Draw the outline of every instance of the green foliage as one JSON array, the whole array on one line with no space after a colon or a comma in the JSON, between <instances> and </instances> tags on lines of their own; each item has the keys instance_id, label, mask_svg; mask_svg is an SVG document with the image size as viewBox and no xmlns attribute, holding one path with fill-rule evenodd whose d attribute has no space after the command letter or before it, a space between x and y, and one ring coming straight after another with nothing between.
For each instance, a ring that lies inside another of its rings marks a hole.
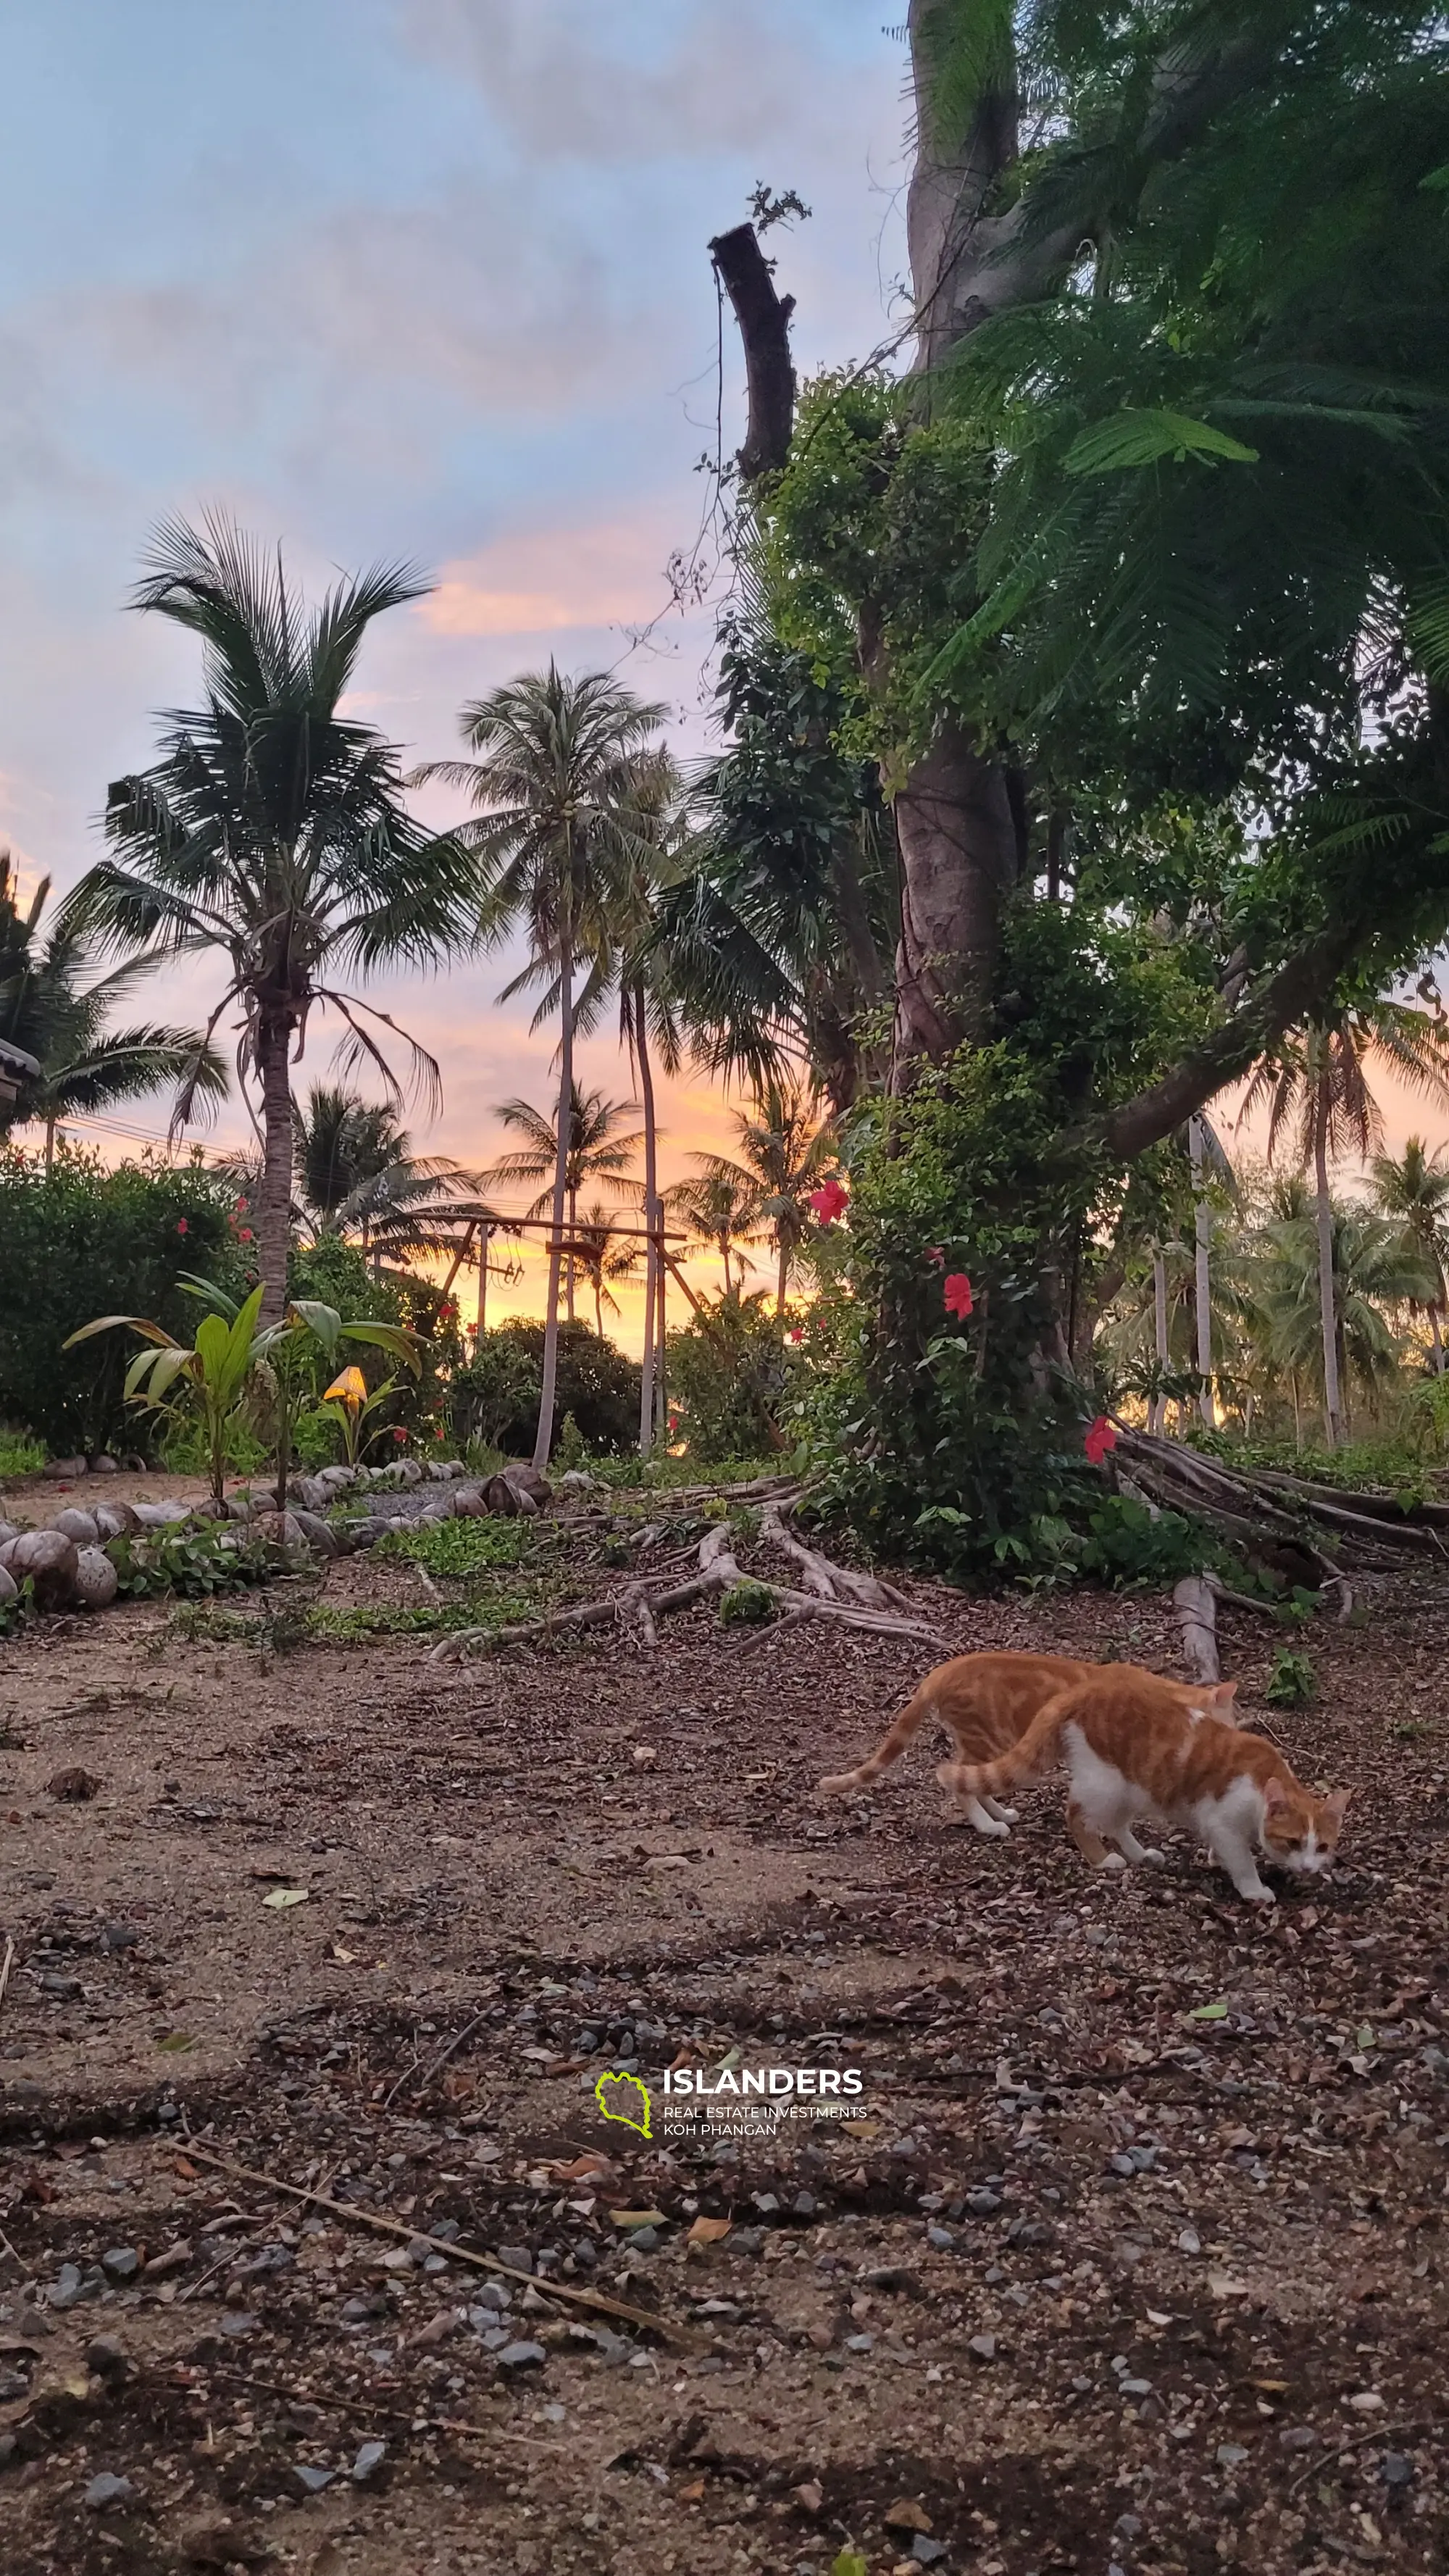
<instances>
[{"instance_id":1,"label":"green foliage","mask_svg":"<svg viewBox=\"0 0 1449 2576\"><path fill-rule=\"evenodd\" d=\"M232 1533L224 1545L220 1529L181 1526L174 1529L122 1536L108 1543L106 1552L117 1569L119 1591L123 1596L148 1597L176 1594L193 1599L264 1583L292 1570L283 1551L262 1540Z\"/></svg>"},{"instance_id":2,"label":"green foliage","mask_svg":"<svg viewBox=\"0 0 1449 2576\"><path fill-rule=\"evenodd\" d=\"M6 1478L37 1472L47 1463L47 1453L44 1445L17 1434L11 1434L0 1431L0 1483Z\"/></svg>"},{"instance_id":3,"label":"green foliage","mask_svg":"<svg viewBox=\"0 0 1449 2576\"><path fill-rule=\"evenodd\" d=\"M234 1191L198 1166L172 1168L133 1163L105 1172L93 1156L62 1147L48 1179L38 1162L15 1152L0 1152L0 1415L34 1434L52 1455L132 1446L136 1435L125 1401L126 1350L110 1339L69 1354L64 1345L98 1310L147 1313L175 1332L190 1331L195 1318L181 1287L182 1276L200 1266L239 1289L244 1281L243 1254L232 1223Z\"/></svg>"},{"instance_id":4,"label":"green foliage","mask_svg":"<svg viewBox=\"0 0 1449 2576\"><path fill-rule=\"evenodd\" d=\"M450 1401L452 1435L461 1446L476 1438L515 1457L532 1453L542 1391L544 1324L518 1319L483 1334L472 1359L452 1378ZM557 1408L572 1415L591 1456L624 1452L638 1437L640 1368L582 1322L560 1322L558 1334Z\"/></svg>"},{"instance_id":5,"label":"green foliage","mask_svg":"<svg viewBox=\"0 0 1449 2576\"><path fill-rule=\"evenodd\" d=\"M746 1578L732 1585L721 1594L718 1606L718 1621L721 1626L766 1624L777 1615L776 1597L767 1585Z\"/></svg>"},{"instance_id":6,"label":"green foliage","mask_svg":"<svg viewBox=\"0 0 1449 2576\"><path fill-rule=\"evenodd\" d=\"M159 1442L161 1460L171 1473L181 1476L209 1476L211 1460L207 1428L202 1420L182 1416L171 1419ZM255 1476L264 1468L271 1451L241 1414L233 1414L222 1424L222 1447L226 1476Z\"/></svg>"},{"instance_id":7,"label":"green foliage","mask_svg":"<svg viewBox=\"0 0 1449 2576\"><path fill-rule=\"evenodd\" d=\"M1308 1654L1281 1647L1275 1653L1263 1694L1270 1705L1293 1708L1310 1704L1316 1693L1316 1673Z\"/></svg>"},{"instance_id":8,"label":"green foliage","mask_svg":"<svg viewBox=\"0 0 1449 2576\"><path fill-rule=\"evenodd\" d=\"M668 1384L681 1409L680 1428L693 1469L764 1452L769 1445L769 1425L784 1428L799 1401L802 1381L797 1345L788 1338L801 1327L789 1313L778 1325L764 1291L745 1297L703 1302L703 1314L669 1337Z\"/></svg>"},{"instance_id":9,"label":"green foliage","mask_svg":"<svg viewBox=\"0 0 1449 2576\"><path fill-rule=\"evenodd\" d=\"M553 1464L561 1473L582 1468L588 1456L588 1451L574 1414L569 1410L564 1415L553 1454Z\"/></svg>"},{"instance_id":10,"label":"green foliage","mask_svg":"<svg viewBox=\"0 0 1449 2576\"><path fill-rule=\"evenodd\" d=\"M1079 1543L1076 1559L1078 1571L1111 1587L1167 1587L1217 1561L1220 1547L1208 1531L1188 1517L1164 1509L1154 1518L1144 1505L1127 1496L1112 1493L1088 1517L1085 1539Z\"/></svg>"},{"instance_id":11,"label":"green foliage","mask_svg":"<svg viewBox=\"0 0 1449 2576\"><path fill-rule=\"evenodd\" d=\"M392 1532L379 1541L375 1553L380 1557L394 1556L421 1565L434 1577L461 1579L500 1568L517 1568L539 1553L539 1535L530 1521L497 1516L481 1519L459 1518Z\"/></svg>"}]
</instances>

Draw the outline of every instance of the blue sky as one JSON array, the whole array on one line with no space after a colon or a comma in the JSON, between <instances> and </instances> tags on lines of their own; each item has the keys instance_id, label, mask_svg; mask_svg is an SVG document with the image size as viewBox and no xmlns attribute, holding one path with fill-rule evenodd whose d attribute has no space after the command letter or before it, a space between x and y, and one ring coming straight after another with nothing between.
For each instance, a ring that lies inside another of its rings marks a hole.
<instances>
[{"instance_id":1,"label":"blue sky","mask_svg":"<svg viewBox=\"0 0 1449 2576\"><path fill-rule=\"evenodd\" d=\"M14 0L0 16L8 149L0 162L0 827L30 880L43 870L68 884L93 854L106 780L149 755L152 709L188 698L196 671L185 637L121 612L147 530L161 514L220 503L285 548L306 577L401 554L439 577L434 599L382 625L359 674L360 704L416 757L452 750L457 705L551 651L574 668L614 662L665 601L664 563L695 534L704 487L693 466L714 437L716 314L706 239L743 216L755 181L799 189L815 217L775 242L798 307L800 365L860 357L885 332L901 264L902 50L876 0L389 0ZM449 1107L432 1144L474 1157L492 1148L487 1102L543 1083L549 1046L495 1007L496 963L385 997L425 1025L443 1060ZM683 745L702 740L701 627L667 620L627 669L643 693L670 699ZM677 1153L720 1114L694 1095L676 1104ZM732 332L725 339L726 423L739 434L741 367ZM193 968L164 1009L204 1007L208 975ZM608 1049L587 1069L626 1090Z\"/></svg>"}]
</instances>

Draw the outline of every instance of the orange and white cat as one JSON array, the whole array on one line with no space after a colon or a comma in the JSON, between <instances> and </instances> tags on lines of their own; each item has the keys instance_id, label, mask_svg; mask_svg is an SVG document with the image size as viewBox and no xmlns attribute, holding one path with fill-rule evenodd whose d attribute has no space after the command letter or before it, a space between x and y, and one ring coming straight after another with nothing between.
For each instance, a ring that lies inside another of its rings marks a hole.
<instances>
[{"instance_id":1,"label":"orange and white cat","mask_svg":"<svg viewBox=\"0 0 1449 2576\"><path fill-rule=\"evenodd\" d=\"M1350 1792L1319 1796L1303 1787L1276 1746L1209 1713L1192 1713L1185 1691L1135 1667L1097 1667L1049 1701L1013 1746L986 1764L943 1763L936 1776L953 1795L982 1801L1015 1781L1034 1777L1058 1753L1069 1771L1068 1826L1083 1856L1095 1867L1118 1868L1164 1857L1139 1842L1132 1828L1137 1819L1184 1827L1202 1837L1243 1898L1269 1905L1276 1900L1260 1874L1258 1854L1283 1870L1311 1876L1331 1867Z\"/></svg>"},{"instance_id":2,"label":"orange and white cat","mask_svg":"<svg viewBox=\"0 0 1449 2576\"><path fill-rule=\"evenodd\" d=\"M1049 1701L1059 1693L1098 1674L1103 1667L1066 1657L1004 1651L963 1655L938 1666L924 1678L875 1751L850 1773L824 1777L816 1784L821 1793L842 1794L866 1786L898 1759L921 1728L934 1719L950 1732L956 1743L955 1763L937 1773L944 1781L947 1769L986 1764L1015 1747ZM983 1836L1004 1836L1016 1820L1016 1811L979 1791L961 1793L956 1808ZM1187 1711L1198 1716L1228 1711L1237 1685L1230 1683L1192 1686L1162 1681L1159 1687L1177 1697Z\"/></svg>"}]
</instances>

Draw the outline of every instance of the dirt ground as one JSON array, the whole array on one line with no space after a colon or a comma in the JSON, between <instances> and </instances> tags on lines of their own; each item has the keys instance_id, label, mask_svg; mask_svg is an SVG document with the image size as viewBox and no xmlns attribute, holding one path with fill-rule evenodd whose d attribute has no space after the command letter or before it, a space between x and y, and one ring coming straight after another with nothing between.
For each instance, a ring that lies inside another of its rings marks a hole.
<instances>
[{"instance_id":1,"label":"dirt ground","mask_svg":"<svg viewBox=\"0 0 1449 2576\"><path fill-rule=\"evenodd\" d=\"M1005 2576L1445 2566L1444 2222L1449 2131L1449 1736L1443 1715L1449 1588L1383 1578L1363 1587L1356 1623L1310 1632L1320 1698L1303 1713L1263 1709L1271 1629L1225 1612L1225 1659L1302 1774L1354 1787L1339 1874L1255 1915L1187 1843L1127 1882L1084 1874L1050 1788L1028 1793L1012 1839L989 1843L950 1823L921 1748L868 1799L822 1807L810 1784L863 1754L932 1656L916 1646L829 1630L722 1631L707 1605L665 1625L657 1653L614 1635L431 1668L425 1637L285 1648L285 1622L238 1643L196 1636L157 1602L34 1627L0 1649L0 1937L16 1949L0 2012L0 2520L6 2576L272 2567L308 2576L695 2576L822 2576L847 2546L869 2565ZM1176 1666L1169 1604L1104 1595L988 1604L916 1584L913 1595L956 1646L1043 1644ZM858 2069L862 2118L685 2130L666 2067ZM425 1597L413 1570L356 1558L330 1570L328 1601ZM601 2116L594 2079L625 2065L651 2087L652 2138ZM657 2332L567 2296L576 2290L659 2316ZM48 1785L78 1767L97 1785L70 1799Z\"/></svg>"}]
</instances>

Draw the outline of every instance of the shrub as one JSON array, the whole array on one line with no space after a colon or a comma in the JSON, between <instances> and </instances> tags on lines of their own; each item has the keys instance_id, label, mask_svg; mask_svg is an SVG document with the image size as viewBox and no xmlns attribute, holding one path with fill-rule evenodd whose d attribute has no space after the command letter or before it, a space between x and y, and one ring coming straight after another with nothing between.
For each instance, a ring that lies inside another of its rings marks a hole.
<instances>
[{"instance_id":1,"label":"shrub","mask_svg":"<svg viewBox=\"0 0 1449 2576\"><path fill-rule=\"evenodd\" d=\"M1264 1691L1265 1698L1270 1705L1288 1708L1304 1706L1311 1702L1316 1693L1316 1673L1311 1659L1304 1653L1282 1647L1275 1653Z\"/></svg>"},{"instance_id":2,"label":"shrub","mask_svg":"<svg viewBox=\"0 0 1449 2576\"><path fill-rule=\"evenodd\" d=\"M686 1327L668 1337L668 1384L681 1409L680 1427L691 1459L704 1466L779 1450L769 1435L792 1421L802 1379L798 1347L799 1324L787 1314L784 1336L763 1291L741 1299L721 1297Z\"/></svg>"},{"instance_id":3,"label":"shrub","mask_svg":"<svg viewBox=\"0 0 1449 2576\"><path fill-rule=\"evenodd\" d=\"M760 1625L775 1618L777 1607L776 1597L768 1586L746 1578L728 1587L721 1595L718 1607L718 1620L721 1625Z\"/></svg>"},{"instance_id":4,"label":"shrub","mask_svg":"<svg viewBox=\"0 0 1449 2576\"><path fill-rule=\"evenodd\" d=\"M453 1374L450 1393L453 1436L461 1446L476 1440L515 1456L532 1451L541 1399L544 1328L542 1322L515 1320L482 1335L472 1360ZM580 1438L590 1453L619 1454L637 1440L640 1398L640 1367L581 1321L559 1326L556 1403L558 1419L572 1413Z\"/></svg>"},{"instance_id":5,"label":"shrub","mask_svg":"<svg viewBox=\"0 0 1449 2576\"><path fill-rule=\"evenodd\" d=\"M0 1152L0 1416L32 1432L53 1455L135 1445L143 1421L124 1402L123 1380L136 1345L119 1332L64 1352L66 1338L102 1313L148 1314L189 1342L195 1330L196 1306L177 1288L179 1274L198 1271L239 1293L245 1286L246 1249L236 1237L233 1188L195 1164L176 1169L136 1162L105 1172L93 1154L63 1146L48 1177L39 1161L14 1150Z\"/></svg>"}]
</instances>

